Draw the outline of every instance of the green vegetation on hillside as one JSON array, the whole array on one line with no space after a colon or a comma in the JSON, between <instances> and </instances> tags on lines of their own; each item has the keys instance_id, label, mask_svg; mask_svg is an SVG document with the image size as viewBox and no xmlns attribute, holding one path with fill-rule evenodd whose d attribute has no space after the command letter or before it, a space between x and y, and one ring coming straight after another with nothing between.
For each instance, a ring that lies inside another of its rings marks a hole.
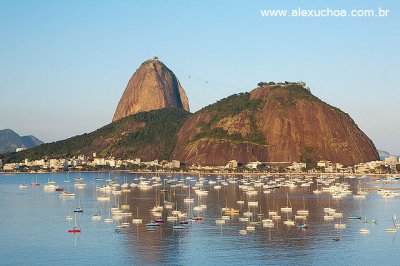
<instances>
[{"instance_id":1,"label":"green vegetation on hillside","mask_svg":"<svg viewBox=\"0 0 400 266\"><path fill-rule=\"evenodd\" d=\"M156 148L163 148L158 151L158 155L154 158L163 159L172 159L171 156L176 144L177 134L182 125L190 115L190 113L182 109L174 108L168 108L147 112L139 113L133 116L136 121L145 123L145 126L136 131L129 134L127 136L117 143L115 148L119 148L130 147L131 149L127 155L130 157L140 155L142 151L147 149L152 146Z\"/></svg>"},{"instance_id":2,"label":"green vegetation on hillside","mask_svg":"<svg viewBox=\"0 0 400 266\"><path fill-rule=\"evenodd\" d=\"M317 156L313 148L311 147L304 147L300 155L300 161L304 163L306 163L306 169L311 169L316 167L317 163Z\"/></svg>"},{"instance_id":3,"label":"green vegetation on hillside","mask_svg":"<svg viewBox=\"0 0 400 266\"><path fill-rule=\"evenodd\" d=\"M299 100L305 100L311 102L322 103L328 105L339 117L343 117L350 118L349 115L338 108L330 105L326 103L311 93L310 90L297 83L291 82L280 83L276 84L272 82L266 83L268 82L261 82L257 85L261 86L265 86L270 85L272 92L278 92L279 90L283 90L287 93L283 94L278 93L272 94L272 98L279 102L283 111L292 106Z\"/></svg>"},{"instance_id":4,"label":"green vegetation on hillside","mask_svg":"<svg viewBox=\"0 0 400 266\"><path fill-rule=\"evenodd\" d=\"M4 162L19 162L26 158L32 160L44 158L69 158L83 154L91 156L94 151L99 156L114 156L117 158L130 158L135 156L144 158L146 154L151 154L152 158L146 159L169 159L175 146L176 140L176 134L184 122L191 114L181 109L173 108L166 108L148 112L144 112L129 116L107 125L93 132L77 136L64 140L38 146L38 147L15 153L10 153L2 155Z\"/></svg>"},{"instance_id":5,"label":"green vegetation on hillside","mask_svg":"<svg viewBox=\"0 0 400 266\"><path fill-rule=\"evenodd\" d=\"M298 100L305 100L315 102L322 102L321 100L312 94L309 90L298 84L294 83L288 83L290 84L272 86L271 89L272 92L280 90L284 90L286 94L281 94L277 93L273 94L273 98L280 103L280 104L283 110L289 107L294 105Z\"/></svg>"},{"instance_id":6,"label":"green vegetation on hillside","mask_svg":"<svg viewBox=\"0 0 400 266\"><path fill-rule=\"evenodd\" d=\"M220 100L213 104L204 107L201 111L205 110L209 111L213 113L213 117L210 123L213 124L223 118L236 115L245 110L253 111L260 107L263 101L258 99L252 100L250 98L250 93L246 92L244 93L234 94L226 98Z\"/></svg>"},{"instance_id":7,"label":"green vegetation on hillside","mask_svg":"<svg viewBox=\"0 0 400 266\"><path fill-rule=\"evenodd\" d=\"M210 121L201 125L198 133L194 137L191 141L196 141L203 138L223 139L228 140L234 143L245 142L249 142L260 145L266 145L264 138L261 133L257 131L253 117L253 112L262 106L263 101L259 99L250 99L250 93L246 92L232 95L202 109L201 111L207 111L211 113L212 117ZM216 128L212 128L212 126L222 119L230 116L234 116L239 114L244 111L251 111L251 117L250 121L251 125L251 133L245 136L235 133L229 133L220 127Z\"/></svg>"}]
</instances>

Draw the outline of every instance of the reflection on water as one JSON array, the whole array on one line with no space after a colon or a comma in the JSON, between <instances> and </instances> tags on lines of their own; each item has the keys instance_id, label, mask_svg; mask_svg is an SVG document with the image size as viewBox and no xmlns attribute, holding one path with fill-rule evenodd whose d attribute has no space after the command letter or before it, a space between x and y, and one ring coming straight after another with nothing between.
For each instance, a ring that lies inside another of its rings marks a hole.
<instances>
[{"instance_id":1,"label":"reflection on water","mask_svg":"<svg viewBox=\"0 0 400 266\"><path fill-rule=\"evenodd\" d=\"M376 186L383 186L383 182L374 182L370 179L321 179L314 177L281 177L203 176L183 175L155 177L151 175L94 173L71 174L25 175L0 175L0 215L3 225L0 231L1 238L10 240L0 244L0 256L7 254L6 264L25 264L27 259L38 264L67 264L71 257L83 264L190 264L263 264L294 263L305 264L322 262L335 265L339 253L342 264L369 264L376 262L397 265L400 258L398 254L399 242L395 233L387 233L385 229L393 227L392 218L396 211L400 213L398 199L386 200L375 192L366 189ZM78 234L68 234L75 221L65 219L79 206L85 211L76 215L82 232ZM44 189L45 184L52 181L75 195L75 197L61 197L53 188ZM160 226L146 227L146 224L157 219L165 221ZM347 224L345 230L334 229L337 223ZM339 189L330 192L314 193L330 187ZM370 229L370 234L363 235L358 232L362 228ZM360 196L353 198L360 191L370 192L364 198ZM132 224L132 219L142 218L143 224ZM101 215L101 221L92 221L94 214ZM351 221L346 218L353 215L363 218ZM392 182L385 187L396 188L399 184ZM298 214L297 210L309 211L307 216ZM291 212L282 212L281 207L293 208ZM18 188L19 183L28 183L27 188ZM163 206L160 211L150 212L156 206ZM41 186L30 186L37 178ZM105 223L104 218L113 218L113 223ZM294 220L294 226L285 225L288 220ZM222 210L234 208L229 215ZM330 214L325 208L336 209ZM124 223L130 223L125 228L120 226ZM268 214L277 211L275 217ZM192 221L195 216L201 221ZM86 183L78 186L74 183Z\"/></svg>"}]
</instances>

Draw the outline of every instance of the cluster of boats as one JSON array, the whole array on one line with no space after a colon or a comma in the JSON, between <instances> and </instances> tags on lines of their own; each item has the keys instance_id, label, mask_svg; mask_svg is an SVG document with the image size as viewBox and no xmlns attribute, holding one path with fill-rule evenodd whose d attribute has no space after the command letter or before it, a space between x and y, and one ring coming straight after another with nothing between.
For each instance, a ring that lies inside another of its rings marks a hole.
<instances>
[{"instance_id":1,"label":"cluster of boats","mask_svg":"<svg viewBox=\"0 0 400 266\"><path fill-rule=\"evenodd\" d=\"M307 206L307 202L318 197L328 198L328 206L322 206L321 215L326 223L333 222L333 228L340 230L347 229L343 212L332 207L330 202L352 197L357 200L364 200L368 194L367 188L362 188L360 180L354 189L348 181L356 177L320 176L303 175L299 176L245 175L241 177L233 175L207 176L197 175L164 176L156 175L149 177L131 177L129 181L127 177L123 178L125 182L119 182L109 174L109 178L96 177L91 181L95 190L95 200L107 207L108 217L102 218L98 207L96 213L91 216L91 221L115 224L115 231L119 233L127 229L132 225L142 225L144 219L139 216L139 207L143 212L143 207L139 203L135 208L129 204L128 195L132 197L134 193L155 193L154 204L148 211L150 219L144 225L149 232L161 227L182 230L189 228L192 223L203 221L207 206L209 193L220 193L221 190L234 189L237 198L236 202L228 202L226 193L225 206L221 208L221 212L219 218L210 216L205 219L214 219L217 226L224 226L230 224L235 226L239 225L239 234L244 235L259 228L273 228L280 222L285 226L304 230L310 227L307 222L311 213ZM61 198L75 198L76 194L59 186L53 181L49 181L43 186L45 191L58 191ZM74 222L74 227L67 232L80 234L79 217L84 211L79 198L79 206L73 210L74 216L68 215L66 219ZM355 220L364 221L364 227L360 229L360 233L365 234L370 233L367 224L376 222L357 215L349 215L346 220ZM378 195L385 199L394 199L400 195L392 189L382 188L377 190ZM302 192L302 207L295 209L291 201L293 191ZM73 187L80 192L88 187L83 177L76 177ZM395 232L400 226L397 222L396 214L393 219L393 227L385 229L388 232ZM274 200L274 195L283 195L286 200L284 204L277 204L278 200ZM36 181L32 182L31 186L39 186L36 175ZM68 184L72 181L69 177L64 182ZM358 177L361 181L366 177ZM398 179L388 179L394 182ZM25 188L26 184L19 187Z\"/></svg>"}]
</instances>

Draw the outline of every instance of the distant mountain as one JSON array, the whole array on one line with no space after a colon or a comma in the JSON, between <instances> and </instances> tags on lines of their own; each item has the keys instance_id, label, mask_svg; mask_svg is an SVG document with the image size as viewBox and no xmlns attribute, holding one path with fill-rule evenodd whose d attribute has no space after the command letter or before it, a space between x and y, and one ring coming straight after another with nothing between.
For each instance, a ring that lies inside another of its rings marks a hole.
<instances>
[{"instance_id":1,"label":"distant mountain","mask_svg":"<svg viewBox=\"0 0 400 266\"><path fill-rule=\"evenodd\" d=\"M126 117L102 127L90 133L77 136L68 139L46 144L16 153L8 153L1 156L5 162L19 162L25 158L33 159L38 159L46 157L55 158L62 158L76 156L81 154L89 156L96 152L98 156L106 157L111 156L118 158L140 158L144 160L165 159L171 159L172 152L175 147L177 133L186 119L190 116L190 113L180 108L164 108L162 109L139 113Z\"/></svg>"},{"instance_id":2,"label":"distant mountain","mask_svg":"<svg viewBox=\"0 0 400 266\"><path fill-rule=\"evenodd\" d=\"M0 154L10 152L14 152L18 148L31 148L45 143L33 136L19 136L17 133L10 129L3 129L5 130L0 130Z\"/></svg>"},{"instance_id":3,"label":"distant mountain","mask_svg":"<svg viewBox=\"0 0 400 266\"><path fill-rule=\"evenodd\" d=\"M383 159L390 156L392 155L390 153L386 151L378 150L379 156L382 160Z\"/></svg>"}]
</instances>

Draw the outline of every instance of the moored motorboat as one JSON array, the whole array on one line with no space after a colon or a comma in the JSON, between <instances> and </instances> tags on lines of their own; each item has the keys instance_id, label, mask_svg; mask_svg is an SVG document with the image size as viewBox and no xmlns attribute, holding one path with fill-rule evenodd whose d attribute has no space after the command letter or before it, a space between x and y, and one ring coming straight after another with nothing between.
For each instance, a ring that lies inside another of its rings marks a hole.
<instances>
[{"instance_id":1,"label":"moored motorboat","mask_svg":"<svg viewBox=\"0 0 400 266\"><path fill-rule=\"evenodd\" d=\"M348 220L361 220L361 216L353 215L352 215L348 217Z\"/></svg>"}]
</instances>

